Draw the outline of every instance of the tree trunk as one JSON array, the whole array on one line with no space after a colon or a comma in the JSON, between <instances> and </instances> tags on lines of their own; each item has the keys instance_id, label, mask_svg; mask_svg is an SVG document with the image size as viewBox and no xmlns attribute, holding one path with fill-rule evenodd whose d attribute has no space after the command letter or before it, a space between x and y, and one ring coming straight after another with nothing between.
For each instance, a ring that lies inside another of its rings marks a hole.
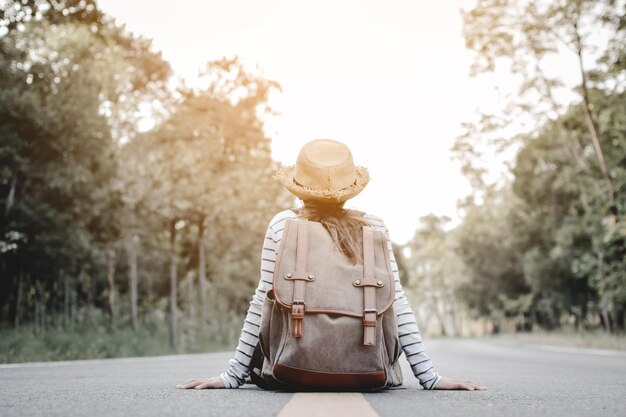
<instances>
[{"instance_id":1,"label":"tree trunk","mask_svg":"<svg viewBox=\"0 0 626 417\"><path fill-rule=\"evenodd\" d=\"M23 274L21 270L17 275L16 293L15 295L14 306L13 311L14 309L13 324L14 329L19 327L19 321L21 312L20 310L23 288Z\"/></svg>"},{"instance_id":2,"label":"tree trunk","mask_svg":"<svg viewBox=\"0 0 626 417\"><path fill-rule=\"evenodd\" d=\"M500 324L499 320L492 320L492 327L491 334L494 335L499 334L500 332Z\"/></svg>"},{"instance_id":3,"label":"tree trunk","mask_svg":"<svg viewBox=\"0 0 626 417\"><path fill-rule=\"evenodd\" d=\"M84 288L87 295L85 306L85 310L88 312L86 316L87 319L90 324L96 324L95 305L95 301L97 296L96 291L96 287L93 279L87 274L86 279L80 280L85 283ZM84 266L81 265L80 269L77 272L76 277L83 277ZM77 270L74 267L73 270Z\"/></svg>"},{"instance_id":4,"label":"tree trunk","mask_svg":"<svg viewBox=\"0 0 626 417\"><path fill-rule=\"evenodd\" d=\"M115 263L115 250L110 246L107 250L107 272L108 294L108 312L112 324L115 318L114 315L114 285Z\"/></svg>"},{"instance_id":5,"label":"tree trunk","mask_svg":"<svg viewBox=\"0 0 626 417\"><path fill-rule=\"evenodd\" d=\"M569 152L571 157L576 161L581 169L590 176L593 185L601 195L603 193L602 188L584 157L584 151L576 138L571 137L570 140L569 147L564 149ZM559 112L558 105L554 96L550 83L545 76L537 60L535 64L535 71L541 75L541 79L544 85L545 90L555 115L554 122L558 124L561 132L566 132L569 130L565 125L562 117L558 117ZM584 80L583 84L585 89L587 85L584 69L582 62L582 55L579 56L579 62ZM581 202L587 212L588 206L584 200L584 194L580 193ZM595 133L595 125L592 124L594 131ZM596 149L594 141L594 149ZM580 53L582 54L582 49Z\"/></svg>"},{"instance_id":6,"label":"tree trunk","mask_svg":"<svg viewBox=\"0 0 626 417\"><path fill-rule=\"evenodd\" d=\"M609 310L608 312L609 303L605 293L604 292L600 295L600 299L599 306L601 311L602 319L606 332L609 333L611 332L611 325L609 317ZM604 266L603 263L603 252L599 250L596 254L597 258L597 271L598 281L602 282Z\"/></svg>"},{"instance_id":7,"label":"tree trunk","mask_svg":"<svg viewBox=\"0 0 626 417\"><path fill-rule=\"evenodd\" d=\"M137 288L138 284L137 273L137 252L136 243L137 239L135 235L133 235L128 242L127 249L129 273L130 305L131 303L131 319L132 327L135 332L138 328L137 309Z\"/></svg>"},{"instance_id":8,"label":"tree trunk","mask_svg":"<svg viewBox=\"0 0 626 417\"><path fill-rule=\"evenodd\" d=\"M608 188L608 196L612 206L614 203L614 194L612 182L607 168L604 156L599 139L593 114L592 112L587 82L586 72L584 66L582 53L583 47L579 31L577 21L574 24L574 29L579 67L581 75L581 86L583 98L583 107L586 121L603 176Z\"/></svg>"},{"instance_id":9,"label":"tree trunk","mask_svg":"<svg viewBox=\"0 0 626 417\"><path fill-rule=\"evenodd\" d=\"M21 297L20 293L21 277L21 266L13 270L12 279L5 279L7 280L1 283L8 285L0 287L1 298L3 302L0 305L0 310L3 310L4 304L8 303L8 321L15 327L17 327L19 303ZM2 317L2 312L0 311L0 324ZM9 271L7 277L11 276Z\"/></svg>"},{"instance_id":10,"label":"tree trunk","mask_svg":"<svg viewBox=\"0 0 626 417\"><path fill-rule=\"evenodd\" d=\"M78 320L78 287L80 283L80 278L82 275L83 267L78 267L76 258L72 258L70 262L68 278L69 282L70 296L69 308L70 312L70 323L75 324ZM93 323L93 315L92 308L95 297L94 290L95 292L95 286L90 283L92 282L87 282L83 284L83 291L87 297L84 310L85 313L84 318L88 323Z\"/></svg>"},{"instance_id":11,"label":"tree trunk","mask_svg":"<svg viewBox=\"0 0 626 417\"><path fill-rule=\"evenodd\" d=\"M624 333L626 325L626 312L623 307L622 309L621 307L617 309L616 314L615 331L617 334L624 335Z\"/></svg>"},{"instance_id":12,"label":"tree trunk","mask_svg":"<svg viewBox=\"0 0 626 417\"><path fill-rule=\"evenodd\" d=\"M195 310L194 306L195 300L194 288L195 276L195 271L189 270L186 275L186 288L187 292L186 296L187 300L186 299L185 320L186 322L184 327L185 331L185 336L181 342L181 350L185 351L191 347L195 337L194 324Z\"/></svg>"},{"instance_id":13,"label":"tree trunk","mask_svg":"<svg viewBox=\"0 0 626 417\"><path fill-rule=\"evenodd\" d=\"M605 305L604 300L604 296L600 303L601 313L601 317L600 315L602 325L607 333L610 333L612 328L611 324L611 320L609 312Z\"/></svg>"},{"instance_id":14,"label":"tree trunk","mask_svg":"<svg viewBox=\"0 0 626 417\"><path fill-rule=\"evenodd\" d=\"M204 325L206 318L206 262L204 242L204 217L199 221L198 242L198 276L200 299L200 309L202 322Z\"/></svg>"},{"instance_id":15,"label":"tree trunk","mask_svg":"<svg viewBox=\"0 0 626 417\"><path fill-rule=\"evenodd\" d=\"M154 298L153 293L153 275L150 270L150 273L147 274L146 279L146 295L148 304L151 305Z\"/></svg>"},{"instance_id":16,"label":"tree trunk","mask_svg":"<svg viewBox=\"0 0 626 417\"><path fill-rule=\"evenodd\" d=\"M191 323L194 315L194 285L195 275L193 270L187 271L187 310L186 308L188 322Z\"/></svg>"},{"instance_id":17,"label":"tree trunk","mask_svg":"<svg viewBox=\"0 0 626 417\"><path fill-rule=\"evenodd\" d=\"M46 304L45 295L45 291L43 286L39 280L35 280L35 285L36 291L35 304L36 326L36 333L41 333L45 331L46 324L45 320Z\"/></svg>"},{"instance_id":18,"label":"tree trunk","mask_svg":"<svg viewBox=\"0 0 626 417\"><path fill-rule=\"evenodd\" d=\"M64 327L70 324L70 289L69 277L62 268L59 273L59 274L63 283L63 311L62 322Z\"/></svg>"},{"instance_id":19,"label":"tree trunk","mask_svg":"<svg viewBox=\"0 0 626 417\"><path fill-rule=\"evenodd\" d=\"M76 324L78 319L78 285L79 284L75 283L74 284L71 288L70 309L70 320L72 324Z\"/></svg>"},{"instance_id":20,"label":"tree trunk","mask_svg":"<svg viewBox=\"0 0 626 417\"><path fill-rule=\"evenodd\" d=\"M443 315L440 311L440 307L441 303L438 296L437 295L434 299L433 306L433 312L435 316L439 323L439 326L441 330L441 335L445 337L447 333L444 314ZM445 313L445 306L442 308ZM435 293L435 291L432 292Z\"/></svg>"},{"instance_id":21,"label":"tree trunk","mask_svg":"<svg viewBox=\"0 0 626 417\"><path fill-rule=\"evenodd\" d=\"M16 185L17 181L17 175L13 173L10 190L7 196L5 203L5 213L4 211L5 218L8 217L11 210L15 202Z\"/></svg>"},{"instance_id":22,"label":"tree trunk","mask_svg":"<svg viewBox=\"0 0 626 417\"><path fill-rule=\"evenodd\" d=\"M34 325L33 329L35 335L39 335L41 331L40 318L40 304L39 300L35 299L33 304L34 308Z\"/></svg>"},{"instance_id":23,"label":"tree trunk","mask_svg":"<svg viewBox=\"0 0 626 417\"><path fill-rule=\"evenodd\" d=\"M170 344L172 348L176 349L177 345L177 272L175 243L176 237L176 227L175 229L176 220L172 220L170 223L170 311L169 334Z\"/></svg>"},{"instance_id":24,"label":"tree trunk","mask_svg":"<svg viewBox=\"0 0 626 417\"><path fill-rule=\"evenodd\" d=\"M451 298L450 308L449 312L451 319L453 335L457 337L461 336L462 331L462 327L457 313L460 307L458 302L453 298Z\"/></svg>"}]
</instances>

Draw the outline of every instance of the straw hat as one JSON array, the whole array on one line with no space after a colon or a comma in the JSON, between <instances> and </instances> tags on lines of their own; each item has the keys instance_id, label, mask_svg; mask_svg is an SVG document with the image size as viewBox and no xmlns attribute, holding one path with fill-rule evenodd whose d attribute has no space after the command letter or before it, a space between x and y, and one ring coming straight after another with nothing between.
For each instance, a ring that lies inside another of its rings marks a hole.
<instances>
[{"instance_id":1,"label":"straw hat","mask_svg":"<svg viewBox=\"0 0 626 417\"><path fill-rule=\"evenodd\" d=\"M327 139L318 139L309 142L303 146L297 159L296 165L279 168L274 175L290 192L303 200L317 200L343 202L355 196L362 191L369 181L369 175L366 168L359 166L355 166L350 149L344 144L335 140Z\"/></svg>"}]
</instances>

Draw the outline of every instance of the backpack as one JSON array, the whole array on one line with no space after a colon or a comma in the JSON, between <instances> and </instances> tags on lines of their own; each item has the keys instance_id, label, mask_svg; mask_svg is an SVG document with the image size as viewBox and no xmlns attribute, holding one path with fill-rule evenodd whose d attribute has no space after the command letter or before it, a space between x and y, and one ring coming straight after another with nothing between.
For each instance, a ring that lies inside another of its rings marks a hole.
<instances>
[{"instance_id":1,"label":"backpack","mask_svg":"<svg viewBox=\"0 0 626 417\"><path fill-rule=\"evenodd\" d=\"M267 292L263 305L258 344L253 354L250 377L255 384L264 389L303 390L361 391L384 389L402 384L402 375L398 361L401 351L394 308L395 288L385 234L363 225L363 261L355 265L335 246L331 236L321 223L293 217L287 221L278 250L273 278L273 288Z\"/></svg>"}]
</instances>

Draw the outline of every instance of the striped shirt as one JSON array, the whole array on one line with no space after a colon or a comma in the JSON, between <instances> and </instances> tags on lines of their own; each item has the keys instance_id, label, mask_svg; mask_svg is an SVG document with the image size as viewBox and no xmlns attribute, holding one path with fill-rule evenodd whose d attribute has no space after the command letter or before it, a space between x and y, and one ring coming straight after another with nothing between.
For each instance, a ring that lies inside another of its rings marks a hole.
<instances>
[{"instance_id":1,"label":"striped shirt","mask_svg":"<svg viewBox=\"0 0 626 417\"><path fill-rule=\"evenodd\" d=\"M298 217L293 210L284 210L273 217L267 229L263 244L259 284L252 298L244 323L240 338L233 358L229 360L229 366L226 372L219 374L226 388L237 388L243 384L250 373L250 363L254 349L257 344L263 304L266 292L272 288L273 276L276 255L287 219ZM377 230L383 231L386 237L395 284L395 297L394 308L396 313L399 339L404 353L411 366L412 371L422 387L428 390L433 389L442 377L434 370L432 362L427 354L412 310L400 283L398 267L393 253L388 230L383 220L379 217L368 214L364 214L366 221Z\"/></svg>"}]
</instances>

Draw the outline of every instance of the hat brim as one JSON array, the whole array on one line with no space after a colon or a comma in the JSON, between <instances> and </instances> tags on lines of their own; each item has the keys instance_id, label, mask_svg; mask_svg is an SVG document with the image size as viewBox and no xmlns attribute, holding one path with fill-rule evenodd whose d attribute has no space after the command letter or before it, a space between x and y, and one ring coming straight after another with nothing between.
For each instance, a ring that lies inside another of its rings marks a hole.
<instances>
[{"instance_id":1,"label":"hat brim","mask_svg":"<svg viewBox=\"0 0 626 417\"><path fill-rule=\"evenodd\" d=\"M368 170L364 167L356 166L356 182L349 187L337 190L328 190L310 189L299 184L294 181L294 174L295 166L291 165L278 168L274 173L273 177L282 183L285 187L289 191L296 196L304 200L332 201L339 202L343 202L355 196L361 192L369 182L369 175Z\"/></svg>"}]
</instances>

